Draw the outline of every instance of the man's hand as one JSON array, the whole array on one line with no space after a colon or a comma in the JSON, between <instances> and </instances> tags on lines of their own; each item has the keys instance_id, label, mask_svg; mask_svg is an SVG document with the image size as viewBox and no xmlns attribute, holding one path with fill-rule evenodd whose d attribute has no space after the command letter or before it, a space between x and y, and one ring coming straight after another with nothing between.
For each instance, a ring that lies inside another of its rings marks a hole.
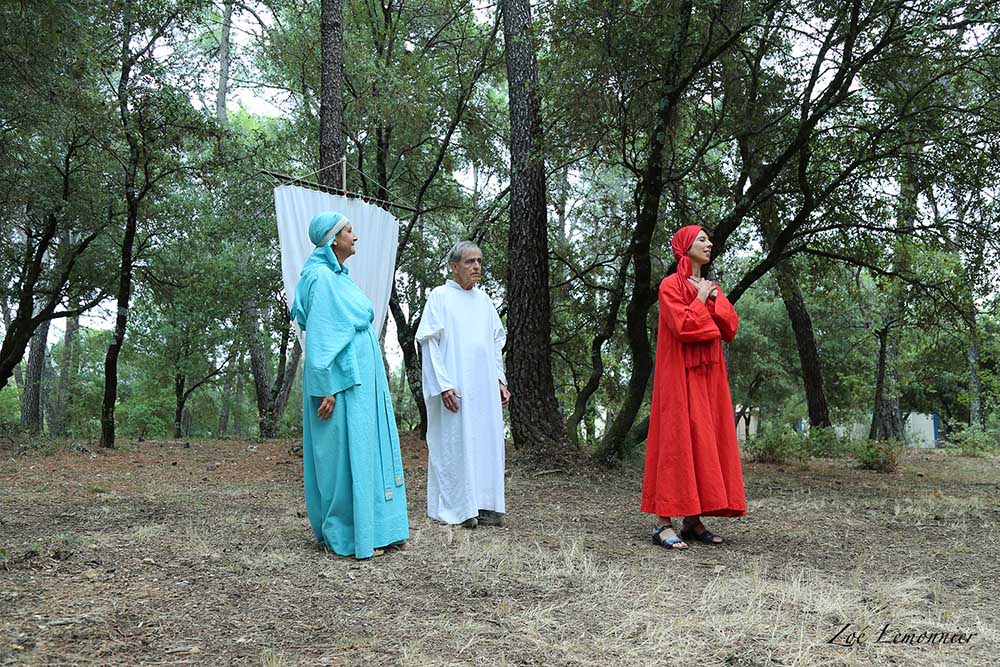
<instances>
[{"instance_id":1,"label":"man's hand","mask_svg":"<svg viewBox=\"0 0 1000 667\"><path fill-rule=\"evenodd\" d=\"M328 420L332 414L335 405L336 399L335 395L331 395L323 398L317 411L317 416L322 420Z\"/></svg>"},{"instance_id":2,"label":"man's hand","mask_svg":"<svg viewBox=\"0 0 1000 667\"><path fill-rule=\"evenodd\" d=\"M502 406L506 407L509 403L511 396L511 394L507 387L503 383L498 381L501 401Z\"/></svg>"},{"instance_id":3,"label":"man's hand","mask_svg":"<svg viewBox=\"0 0 1000 667\"><path fill-rule=\"evenodd\" d=\"M445 391L441 393L442 401L447 409L452 412L458 412L459 408L459 400L461 397L454 388Z\"/></svg>"}]
</instances>

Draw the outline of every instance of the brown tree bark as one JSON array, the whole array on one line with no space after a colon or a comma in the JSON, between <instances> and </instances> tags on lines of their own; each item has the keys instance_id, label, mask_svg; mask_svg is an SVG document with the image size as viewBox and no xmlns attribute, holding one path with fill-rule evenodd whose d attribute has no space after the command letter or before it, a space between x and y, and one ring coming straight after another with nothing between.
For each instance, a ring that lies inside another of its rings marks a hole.
<instances>
[{"instance_id":1,"label":"brown tree bark","mask_svg":"<svg viewBox=\"0 0 1000 667\"><path fill-rule=\"evenodd\" d=\"M895 322L889 322L876 333L879 340L879 350L877 363L873 417L868 440L902 440L904 436L904 424L897 394L898 384L898 375L893 363L898 352L898 337L895 333Z\"/></svg>"},{"instance_id":2,"label":"brown tree bark","mask_svg":"<svg viewBox=\"0 0 1000 667\"><path fill-rule=\"evenodd\" d=\"M982 406L983 385L979 375L980 371L979 338L977 328L970 331L966 353L969 393L970 397L969 404L970 415L968 424L975 426L985 427L985 416Z\"/></svg>"},{"instance_id":3,"label":"brown tree bark","mask_svg":"<svg viewBox=\"0 0 1000 667\"><path fill-rule=\"evenodd\" d=\"M234 396L235 409L233 411L233 434L238 438L242 437L243 433L243 411L240 403L243 395L244 385L244 378L246 369L245 364L245 357L241 354L237 367L237 375Z\"/></svg>"},{"instance_id":4,"label":"brown tree bark","mask_svg":"<svg viewBox=\"0 0 1000 667\"><path fill-rule=\"evenodd\" d=\"M59 363L60 369L56 399L50 422L50 433L56 437L64 437L67 432L67 418L70 404L74 401L74 382L76 374L77 356L77 337L79 329L79 315L67 318L61 358Z\"/></svg>"},{"instance_id":5,"label":"brown tree bark","mask_svg":"<svg viewBox=\"0 0 1000 667\"><path fill-rule=\"evenodd\" d=\"M230 355L208 374L192 383L190 378L181 370L175 371L175 402L174 439L189 435L191 428L184 428L184 416L189 413L186 406L189 398L197 389L205 385L224 371L234 356Z\"/></svg>"},{"instance_id":6,"label":"brown tree bark","mask_svg":"<svg viewBox=\"0 0 1000 667\"><path fill-rule=\"evenodd\" d=\"M47 353L47 338L50 321L46 320L37 328L31 340L27 366L25 372L25 382L21 399L21 423L31 433L36 435L42 433L44 425L43 411L43 378Z\"/></svg>"},{"instance_id":7,"label":"brown tree bark","mask_svg":"<svg viewBox=\"0 0 1000 667\"><path fill-rule=\"evenodd\" d=\"M284 413L291 387L294 381L302 351L299 341L295 339L289 359L288 347L289 339L292 334L291 324L287 323L282 330L282 337L280 345L280 353L274 381L265 396L263 411L259 413L260 438L273 438L278 436L280 421Z\"/></svg>"},{"instance_id":8,"label":"brown tree bark","mask_svg":"<svg viewBox=\"0 0 1000 667\"><path fill-rule=\"evenodd\" d=\"M344 63L343 40L343 0L322 0L320 24L321 47L320 140L320 166L319 179L322 184L337 189L341 187L340 169L332 168L345 154L344 117Z\"/></svg>"},{"instance_id":9,"label":"brown tree bark","mask_svg":"<svg viewBox=\"0 0 1000 667\"><path fill-rule=\"evenodd\" d=\"M829 404L826 393L824 377L818 347L809 313L801 293L796 275L784 263L775 268L779 286L779 290L792 326L798 351L803 382L806 397L809 420L812 427L831 427Z\"/></svg>"},{"instance_id":10,"label":"brown tree bark","mask_svg":"<svg viewBox=\"0 0 1000 667\"><path fill-rule=\"evenodd\" d=\"M511 133L510 208L508 294L508 346L519 353L507 355L507 375L512 395L510 407L513 440L516 447L533 451L543 456L553 456L567 449L568 444L555 392L551 363L549 275L545 175L542 154L542 130L537 92L538 72L535 47L531 32L530 0L501 0L508 84Z\"/></svg>"}]
</instances>

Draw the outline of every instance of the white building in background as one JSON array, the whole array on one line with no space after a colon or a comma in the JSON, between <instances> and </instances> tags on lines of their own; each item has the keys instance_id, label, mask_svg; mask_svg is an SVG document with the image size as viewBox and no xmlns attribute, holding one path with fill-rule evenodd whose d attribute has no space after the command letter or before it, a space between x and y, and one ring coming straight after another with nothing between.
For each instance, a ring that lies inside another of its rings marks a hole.
<instances>
[{"instance_id":1,"label":"white building in background","mask_svg":"<svg viewBox=\"0 0 1000 667\"><path fill-rule=\"evenodd\" d=\"M910 446L916 448L934 448L938 446L937 442L939 435L939 421L936 414L916 413L910 413L905 420L906 443ZM857 422L848 429L839 427L835 428L840 435L846 434L855 439L862 439L867 438L870 430L870 421L866 422Z\"/></svg>"},{"instance_id":2,"label":"white building in background","mask_svg":"<svg viewBox=\"0 0 1000 667\"><path fill-rule=\"evenodd\" d=\"M742 406L734 406L734 414L739 417L736 423L737 438L738 442L743 442L757 433L759 425L760 408L750 408L745 415L742 411Z\"/></svg>"},{"instance_id":3,"label":"white building in background","mask_svg":"<svg viewBox=\"0 0 1000 667\"><path fill-rule=\"evenodd\" d=\"M910 413L905 420L906 441L909 446L916 448L936 448L939 435L939 421L936 414L916 413ZM738 441L744 442L748 437L756 434L759 426L759 408L752 408L749 412L749 419L744 415L736 424ZM870 421L864 423L859 421L848 427L836 426L835 430L839 436L848 436L854 439L867 439L870 428ZM804 418L799 420L799 431L808 430L808 422ZM735 406L735 412L738 416L741 412L740 406Z\"/></svg>"}]
</instances>

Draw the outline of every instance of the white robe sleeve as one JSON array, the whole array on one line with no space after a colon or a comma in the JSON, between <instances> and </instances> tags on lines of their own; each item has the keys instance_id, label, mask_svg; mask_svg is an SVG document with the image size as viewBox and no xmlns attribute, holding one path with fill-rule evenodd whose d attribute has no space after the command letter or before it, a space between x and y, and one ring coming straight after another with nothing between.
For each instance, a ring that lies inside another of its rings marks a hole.
<instances>
[{"instance_id":1,"label":"white robe sleeve","mask_svg":"<svg viewBox=\"0 0 1000 667\"><path fill-rule=\"evenodd\" d=\"M506 340L506 331L494 306L493 311L493 321L492 323L495 348L496 370L498 380L506 386L507 382L504 367L503 354L503 350Z\"/></svg>"},{"instance_id":2,"label":"white robe sleeve","mask_svg":"<svg viewBox=\"0 0 1000 667\"><path fill-rule=\"evenodd\" d=\"M441 304L437 294L433 291L428 298L415 337L420 346L423 357L423 392L425 399L438 395L455 387L454 383L444 361L444 356L441 349L441 343L445 333L443 313L441 313Z\"/></svg>"}]
</instances>

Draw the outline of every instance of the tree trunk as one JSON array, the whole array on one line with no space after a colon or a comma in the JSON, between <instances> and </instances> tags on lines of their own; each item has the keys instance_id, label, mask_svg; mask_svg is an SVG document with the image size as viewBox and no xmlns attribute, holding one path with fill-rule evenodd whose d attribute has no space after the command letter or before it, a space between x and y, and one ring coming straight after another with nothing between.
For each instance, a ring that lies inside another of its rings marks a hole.
<instances>
[{"instance_id":1,"label":"tree trunk","mask_svg":"<svg viewBox=\"0 0 1000 667\"><path fill-rule=\"evenodd\" d=\"M0 387L4 387L21 363L36 330L42 322L48 322L56 307L59 291L66 281L57 286L49 285L47 297L39 298L36 292L42 282L49 250L57 232L59 221L58 215L54 212L46 216L44 227L37 233L34 247L26 247L24 272L17 295L16 311L12 319L5 310L6 323L3 340L0 346ZM64 195L68 190L68 176L64 181ZM68 165L72 150L66 159Z\"/></svg>"},{"instance_id":2,"label":"tree trunk","mask_svg":"<svg viewBox=\"0 0 1000 667\"><path fill-rule=\"evenodd\" d=\"M787 259L775 267L778 288L793 330L800 361L800 367L811 427L831 427L828 401L819 350L808 309L803 298L795 270ZM760 207L760 228L767 249L771 250L774 240L780 232L780 213L774 196L768 196ZM752 183L762 169L763 163L754 141L745 140L742 151L748 163Z\"/></svg>"},{"instance_id":3,"label":"tree trunk","mask_svg":"<svg viewBox=\"0 0 1000 667\"><path fill-rule=\"evenodd\" d=\"M983 386L979 375L980 369L978 328L975 322L975 315L973 312L973 322L970 328L966 355L968 374L968 383L970 400L969 407L970 411L969 422L971 426L985 427L985 415L982 409L982 400Z\"/></svg>"},{"instance_id":4,"label":"tree trunk","mask_svg":"<svg viewBox=\"0 0 1000 667\"><path fill-rule=\"evenodd\" d=\"M115 413L117 397L118 361L125 336L130 306L135 258L134 249L138 228L140 202L146 191L144 187L141 191L137 190L137 180L143 155L140 138L132 120L129 99L130 76L134 63L131 50L133 2L127 1L123 9L123 37L121 45L121 70L117 88L118 115L124 135L129 147L129 156L124 175L124 192L126 203L126 219L120 254L119 280L116 295L116 318L112 339L106 354L104 368L104 388L102 404L100 447L112 449L115 445Z\"/></svg>"},{"instance_id":5,"label":"tree trunk","mask_svg":"<svg viewBox=\"0 0 1000 667\"><path fill-rule=\"evenodd\" d=\"M134 172L130 172L126 193L128 204L128 210L124 236L121 250L119 282L116 297L117 309L113 336L106 353L104 368L104 388L102 405L100 447L113 448L115 444L115 412L117 396L118 362L126 331L131 296L134 265L134 247L138 224L138 202L135 197L134 188ZM137 149L133 149L133 160L138 160Z\"/></svg>"},{"instance_id":6,"label":"tree trunk","mask_svg":"<svg viewBox=\"0 0 1000 667\"><path fill-rule=\"evenodd\" d=\"M277 437L290 390L302 352L303 351L297 338L294 343L290 363L288 357L288 344L291 333L291 324L287 323L282 331L281 350L278 366L275 376L275 384L270 388L266 398L264 409L259 415L260 437L265 439Z\"/></svg>"},{"instance_id":7,"label":"tree trunk","mask_svg":"<svg viewBox=\"0 0 1000 667\"><path fill-rule=\"evenodd\" d=\"M221 123L227 123L227 94L229 81L230 57L230 49L231 22L233 10L233 0L226 0L224 4L219 49L219 77L216 100L216 119Z\"/></svg>"},{"instance_id":8,"label":"tree trunk","mask_svg":"<svg viewBox=\"0 0 1000 667\"><path fill-rule=\"evenodd\" d=\"M820 356L810 316L799 287L796 274L784 263L776 267L779 290L794 332L808 409L809 420L812 427L831 427L829 408Z\"/></svg>"},{"instance_id":9,"label":"tree trunk","mask_svg":"<svg viewBox=\"0 0 1000 667\"><path fill-rule=\"evenodd\" d=\"M47 424L50 436L52 432L52 421L58 399L57 392L57 380L55 374L55 367L51 355L47 355L43 368L42 385L42 421L43 425Z\"/></svg>"},{"instance_id":10,"label":"tree trunk","mask_svg":"<svg viewBox=\"0 0 1000 667\"><path fill-rule=\"evenodd\" d=\"M278 421L282 419L287 406L288 400L292 389L295 384L295 377L299 366L303 351L298 340L296 340L293 345L291 356L283 374L283 378L279 389L276 393L274 404L273 411Z\"/></svg>"},{"instance_id":11,"label":"tree trunk","mask_svg":"<svg viewBox=\"0 0 1000 667\"><path fill-rule=\"evenodd\" d=\"M509 347L519 353L507 355L507 374L512 393L510 408L513 440L516 447L533 450L544 456L552 456L566 450L568 444L555 392L550 350L551 308L550 304L545 176L542 154L542 130L537 90L538 72L534 41L531 34L530 0L501 0L508 82L511 136L509 263L511 268L508 275L508 317Z\"/></svg>"},{"instance_id":12,"label":"tree trunk","mask_svg":"<svg viewBox=\"0 0 1000 667\"><path fill-rule=\"evenodd\" d=\"M252 295L248 295L241 308L240 319L240 325L246 342L254 388L259 424L263 422L267 411L271 387L271 383L268 365L259 327L259 310ZM246 271L248 261L245 254L241 259L241 271Z\"/></svg>"},{"instance_id":13,"label":"tree trunk","mask_svg":"<svg viewBox=\"0 0 1000 667\"><path fill-rule=\"evenodd\" d=\"M343 0L321 0L320 32L321 36L321 95L320 118L320 166L319 179L322 184L337 189L341 187L340 170L332 167L345 155L344 120L344 99Z\"/></svg>"},{"instance_id":14,"label":"tree trunk","mask_svg":"<svg viewBox=\"0 0 1000 667\"><path fill-rule=\"evenodd\" d=\"M875 402L869 436L869 440L904 440L904 427L898 398L896 394L898 387L898 378L892 362L897 352L898 340L892 324L888 324L877 332L879 340L879 350L875 390Z\"/></svg>"},{"instance_id":15,"label":"tree trunk","mask_svg":"<svg viewBox=\"0 0 1000 667\"><path fill-rule=\"evenodd\" d=\"M11 332L12 319L9 306L5 299L0 299L0 306L2 306L3 323L5 332ZM11 371L15 381L15 385L19 390L23 391L24 381L23 371L20 359L14 366ZM7 385L10 375L6 375L0 383L0 389ZM0 358L6 355L0 354ZM6 335L4 342L6 344ZM21 357L23 357L23 348Z\"/></svg>"},{"instance_id":16,"label":"tree trunk","mask_svg":"<svg viewBox=\"0 0 1000 667\"><path fill-rule=\"evenodd\" d=\"M187 397L185 392L186 378L183 373L179 372L175 376L175 399L174 438L178 439L182 437L182 425L183 413Z\"/></svg>"},{"instance_id":17,"label":"tree trunk","mask_svg":"<svg viewBox=\"0 0 1000 667\"><path fill-rule=\"evenodd\" d=\"M224 382L220 400L220 412L218 426L216 433L217 437L225 437L228 432L230 415L234 398L234 385L242 367L242 352L238 349L236 344L233 344L232 357L237 361L227 369L225 382Z\"/></svg>"},{"instance_id":18,"label":"tree trunk","mask_svg":"<svg viewBox=\"0 0 1000 667\"><path fill-rule=\"evenodd\" d=\"M50 427L50 433L56 437L64 437L67 432L67 417L70 405L74 400L74 383L76 375L77 353L76 355L77 336L79 329L79 316L67 318L63 342L58 388L56 393L57 399L51 416Z\"/></svg>"},{"instance_id":19,"label":"tree trunk","mask_svg":"<svg viewBox=\"0 0 1000 667\"><path fill-rule=\"evenodd\" d=\"M237 438L241 438L243 434L243 427L242 417L243 419L242 400L245 371L246 371L244 358L242 354L237 365L237 371L236 384L234 394L235 409L233 411L233 433Z\"/></svg>"},{"instance_id":20,"label":"tree trunk","mask_svg":"<svg viewBox=\"0 0 1000 667\"><path fill-rule=\"evenodd\" d=\"M412 321L408 322L399 302L397 291L394 283L389 305L396 325L397 339L402 351L407 384L417 408L420 420L419 429L421 439L426 439L427 425L427 411L422 392L422 374L421 361L414 338L420 321L420 313L414 314Z\"/></svg>"},{"instance_id":21,"label":"tree trunk","mask_svg":"<svg viewBox=\"0 0 1000 667\"><path fill-rule=\"evenodd\" d=\"M43 379L47 349L46 345L49 326L49 321L45 321L36 330L31 340L28 361L26 369L24 389L21 399L21 422L32 434L37 435L43 431Z\"/></svg>"}]
</instances>

